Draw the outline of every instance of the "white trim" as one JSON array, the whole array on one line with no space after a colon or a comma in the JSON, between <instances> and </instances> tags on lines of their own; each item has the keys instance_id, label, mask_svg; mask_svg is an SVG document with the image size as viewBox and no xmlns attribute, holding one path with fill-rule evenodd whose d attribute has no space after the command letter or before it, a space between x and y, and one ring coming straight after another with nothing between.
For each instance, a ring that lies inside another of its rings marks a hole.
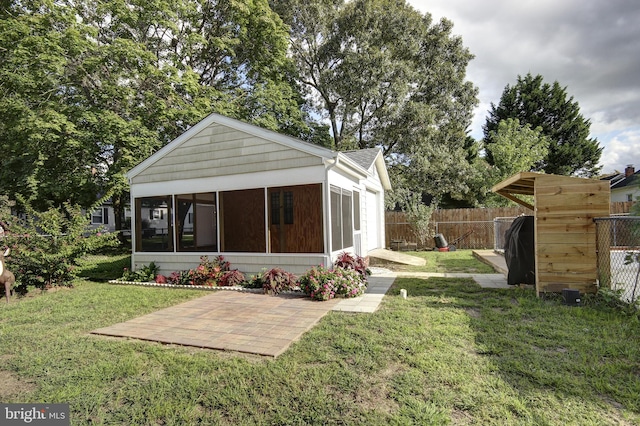
<instances>
[{"instance_id":1,"label":"white trim","mask_svg":"<svg viewBox=\"0 0 640 426\"><path fill-rule=\"evenodd\" d=\"M161 182L131 184L131 191L136 198L141 197L176 194L227 191L265 187L299 185L313 184L322 182L325 177L325 167L319 166L306 167L295 169L288 169L233 175L193 179L177 180Z\"/></svg>"}]
</instances>

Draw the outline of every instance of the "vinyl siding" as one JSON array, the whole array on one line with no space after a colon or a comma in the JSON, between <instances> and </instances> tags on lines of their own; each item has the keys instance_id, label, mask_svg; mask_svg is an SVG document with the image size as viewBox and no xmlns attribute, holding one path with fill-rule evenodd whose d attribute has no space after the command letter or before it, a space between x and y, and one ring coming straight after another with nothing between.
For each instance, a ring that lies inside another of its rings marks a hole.
<instances>
[{"instance_id":1,"label":"vinyl siding","mask_svg":"<svg viewBox=\"0 0 640 426\"><path fill-rule=\"evenodd\" d=\"M133 183L148 183L221 176L266 171L312 166L322 164L322 158L218 124L212 124L168 153L133 179Z\"/></svg>"}]
</instances>

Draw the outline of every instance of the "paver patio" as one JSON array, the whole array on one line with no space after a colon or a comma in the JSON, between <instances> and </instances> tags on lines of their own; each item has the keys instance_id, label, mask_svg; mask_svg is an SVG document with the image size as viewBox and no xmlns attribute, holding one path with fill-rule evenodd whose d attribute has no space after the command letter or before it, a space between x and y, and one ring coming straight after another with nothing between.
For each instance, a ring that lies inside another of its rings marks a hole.
<instances>
[{"instance_id":1,"label":"paver patio","mask_svg":"<svg viewBox=\"0 0 640 426\"><path fill-rule=\"evenodd\" d=\"M475 274L397 273L381 270L368 279L368 288L364 295L353 299L334 299L329 301L319 302L297 294L289 294L272 297L257 293L221 290L196 299L124 322L92 331L95 334L130 338L211 349L235 351L276 357L282 353L331 310L346 312L375 312L397 276L414 276L426 278L430 276L456 276L473 277L482 287L508 288L503 274Z\"/></svg>"},{"instance_id":2,"label":"paver patio","mask_svg":"<svg viewBox=\"0 0 640 426\"><path fill-rule=\"evenodd\" d=\"M282 353L305 332L311 328L340 301L319 302L297 295L282 295L271 297L255 293L231 291L218 291L208 295L118 324L92 331L95 334L124 337L212 349L238 351L276 357Z\"/></svg>"}]
</instances>

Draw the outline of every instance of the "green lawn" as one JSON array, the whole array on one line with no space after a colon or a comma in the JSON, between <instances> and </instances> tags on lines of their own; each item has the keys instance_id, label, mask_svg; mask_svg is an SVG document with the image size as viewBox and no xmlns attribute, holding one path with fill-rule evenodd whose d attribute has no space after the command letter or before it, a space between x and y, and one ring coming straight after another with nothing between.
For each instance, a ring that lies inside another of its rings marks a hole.
<instances>
[{"instance_id":1,"label":"green lawn","mask_svg":"<svg viewBox=\"0 0 640 426\"><path fill-rule=\"evenodd\" d=\"M426 259L426 266L413 266L393 264L386 264L382 263L381 265L397 271L420 272L481 273L479 274L490 273L495 273L494 269L488 265L480 261L474 257L471 250L459 250L450 252L428 251L424 251L404 252L406 254Z\"/></svg>"},{"instance_id":2,"label":"green lawn","mask_svg":"<svg viewBox=\"0 0 640 426\"><path fill-rule=\"evenodd\" d=\"M73 424L265 424L375 424L618 425L640 425L640 323L637 316L624 315L588 298L586 307L566 308L556 299L538 300L532 290L484 290L468 279L427 279L398 279L375 314L355 314L331 312L278 359L95 336L87 332L206 294L199 291L112 285L78 279L74 288L26 298L0 308L0 402L70 402ZM105 271L117 271L121 260L105 258ZM399 297L399 288L408 289L409 299Z\"/></svg>"}]
</instances>

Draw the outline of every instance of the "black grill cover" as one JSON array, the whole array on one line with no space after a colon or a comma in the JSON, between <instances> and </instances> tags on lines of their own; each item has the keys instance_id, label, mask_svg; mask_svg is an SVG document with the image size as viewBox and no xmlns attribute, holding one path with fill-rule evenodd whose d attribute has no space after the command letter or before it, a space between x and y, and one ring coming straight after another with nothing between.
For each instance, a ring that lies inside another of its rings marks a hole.
<instances>
[{"instance_id":1,"label":"black grill cover","mask_svg":"<svg viewBox=\"0 0 640 426\"><path fill-rule=\"evenodd\" d=\"M505 233L505 258L508 269L508 274L507 281L509 285L526 284L535 284L535 273L534 220L534 216L522 216L515 219L511 226Z\"/></svg>"}]
</instances>

